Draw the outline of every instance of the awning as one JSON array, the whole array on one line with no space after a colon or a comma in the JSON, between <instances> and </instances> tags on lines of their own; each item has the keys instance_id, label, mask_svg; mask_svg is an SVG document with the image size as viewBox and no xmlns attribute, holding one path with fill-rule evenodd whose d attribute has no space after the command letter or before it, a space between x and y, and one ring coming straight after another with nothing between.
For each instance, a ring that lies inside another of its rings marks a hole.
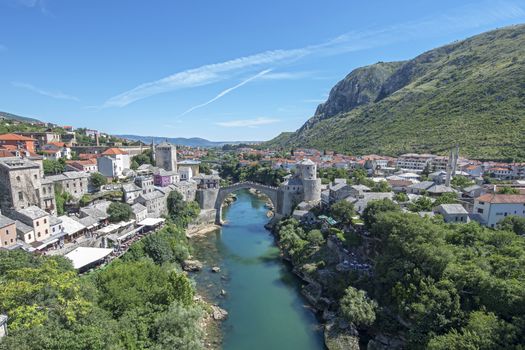
<instances>
[{"instance_id":1,"label":"awning","mask_svg":"<svg viewBox=\"0 0 525 350\"><path fill-rule=\"evenodd\" d=\"M135 234L143 228L143 226L140 226L140 227L125 233L119 236L116 234L111 234L107 236L108 239L113 241L116 242L121 241Z\"/></svg>"},{"instance_id":2,"label":"awning","mask_svg":"<svg viewBox=\"0 0 525 350\"><path fill-rule=\"evenodd\" d=\"M165 219L161 218L147 218L138 223L138 225L145 226L155 226L164 222L165 222Z\"/></svg>"},{"instance_id":3,"label":"awning","mask_svg":"<svg viewBox=\"0 0 525 350\"><path fill-rule=\"evenodd\" d=\"M75 269L80 269L84 267L99 261L103 259L107 256L112 253L112 249L101 248L83 247L79 247L64 256L71 260Z\"/></svg>"}]
</instances>

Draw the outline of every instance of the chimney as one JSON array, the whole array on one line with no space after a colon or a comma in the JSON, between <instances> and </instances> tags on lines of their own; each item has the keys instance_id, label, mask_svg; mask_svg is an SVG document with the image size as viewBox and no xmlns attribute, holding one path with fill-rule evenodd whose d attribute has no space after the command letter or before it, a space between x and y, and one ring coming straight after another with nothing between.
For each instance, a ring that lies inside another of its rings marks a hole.
<instances>
[{"instance_id":1,"label":"chimney","mask_svg":"<svg viewBox=\"0 0 525 350\"><path fill-rule=\"evenodd\" d=\"M98 132L96 133L95 134L96 146L99 146L99 136Z\"/></svg>"}]
</instances>

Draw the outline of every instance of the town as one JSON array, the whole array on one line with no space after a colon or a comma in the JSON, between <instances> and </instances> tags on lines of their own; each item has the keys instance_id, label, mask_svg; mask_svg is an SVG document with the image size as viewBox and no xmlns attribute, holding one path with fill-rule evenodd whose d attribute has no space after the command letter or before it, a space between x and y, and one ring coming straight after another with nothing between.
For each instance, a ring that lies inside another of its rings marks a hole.
<instances>
[{"instance_id":1,"label":"town","mask_svg":"<svg viewBox=\"0 0 525 350\"><path fill-rule=\"evenodd\" d=\"M366 241L367 230L363 229L363 215L370 204L386 200L396 203L403 211L416 213L421 217L437 218L449 224L475 222L493 229L506 217L525 217L525 163L472 160L461 157L459 147L453 145L446 155L408 153L395 157L376 155L351 156L324 150L307 149L271 150L255 145L228 145L221 148L202 148L178 147L165 141L158 143L131 142L94 130L45 124L32 126L40 131L17 131L12 128L27 129L27 125L8 120L2 120L14 131L0 135L0 188L2 195L0 222L0 249L12 251L20 249L36 255L65 256L81 275L122 256L137 241L163 228L170 211L170 194L176 193L185 202L198 206L199 215L187 226L186 235L208 226L222 223L222 210L227 198L235 200L235 190L248 189L259 195L265 196L272 224L281 227L291 218L304 227L322 227L324 232L337 233L327 238L327 243L334 255L337 273L353 271L359 274L372 274L372 261L362 250L351 248L335 227L341 227L346 232L361 232ZM311 282L302 292L313 305L319 305L320 288L317 282ZM202 267L198 261L188 260L183 265L187 271L199 271ZM337 212L338 208L351 208L351 220ZM6 334L8 318L4 316L0 320ZM302 279L309 280L302 272Z\"/></svg>"}]
</instances>

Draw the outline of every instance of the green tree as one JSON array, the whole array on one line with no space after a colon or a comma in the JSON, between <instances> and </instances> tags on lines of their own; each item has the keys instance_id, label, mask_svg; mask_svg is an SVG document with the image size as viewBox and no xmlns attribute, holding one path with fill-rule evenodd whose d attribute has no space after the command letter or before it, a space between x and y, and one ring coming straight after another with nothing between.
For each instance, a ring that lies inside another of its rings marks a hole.
<instances>
[{"instance_id":1,"label":"green tree","mask_svg":"<svg viewBox=\"0 0 525 350\"><path fill-rule=\"evenodd\" d=\"M497 194L509 194L513 195L516 194L520 194L520 193L518 189L507 186L502 186L504 187L499 187L497 192L499 193Z\"/></svg>"},{"instance_id":2,"label":"green tree","mask_svg":"<svg viewBox=\"0 0 525 350\"><path fill-rule=\"evenodd\" d=\"M389 182L383 181L378 181L380 182L375 182L371 189L373 193L374 192L381 192L385 193L387 192L391 192L392 189L388 183Z\"/></svg>"},{"instance_id":3,"label":"green tree","mask_svg":"<svg viewBox=\"0 0 525 350\"><path fill-rule=\"evenodd\" d=\"M315 230L310 230L307 234L307 241L312 244L318 246L324 243L324 239L323 235L320 230L314 229Z\"/></svg>"},{"instance_id":4,"label":"green tree","mask_svg":"<svg viewBox=\"0 0 525 350\"><path fill-rule=\"evenodd\" d=\"M107 178L102 175L101 173L95 172L90 175L90 181L93 186L98 189L104 185L107 184Z\"/></svg>"},{"instance_id":5,"label":"green tree","mask_svg":"<svg viewBox=\"0 0 525 350\"><path fill-rule=\"evenodd\" d=\"M451 181L451 185L456 188L460 188L461 189L469 186L475 183L467 177L465 176L457 175L453 177Z\"/></svg>"},{"instance_id":6,"label":"green tree","mask_svg":"<svg viewBox=\"0 0 525 350\"><path fill-rule=\"evenodd\" d=\"M356 289L350 285L345 291L345 293L340 302L341 311L345 319L359 327L368 326L372 325L376 319L376 315L375 313L378 306L376 302L368 297L365 291Z\"/></svg>"},{"instance_id":7,"label":"green tree","mask_svg":"<svg viewBox=\"0 0 525 350\"><path fill-rule=\"evenodd\" d=\"M409 199L408 195L404 192L399 192L394 195L394 200L399 203L403 203L409 201Z\"/></svg>"},{"instance_id":8,"label":"green tree","mask_svg":"<svg viewBox=\"0 0 525 350\"><path fill-rule=\"evenodd\" d=\"M207 175L211 175L212 174L212 170L210 164L208 163L203 163L202 161L199 165L199 172Z\"/></svg>"},{"instance_id":9,"label":"green tree","mask_svg":"<svg viewBox=\"0 0 525 350\"><path fill-rule=\"evenodd\" d=\"M43 162L44 175L53 175L61 173L65 171L65 162L63 161L58 160L44 159Z\"/></svg>"},{"instance_id":10,"label":"green tree","mask_svg":"<svg viewBox=\"0 0 525 350\"><path fill-rule=\"evenodd\" d=\"M454 192L447 192L449 193L444 193L438 197L436 199L434 203L433 202L433 207L443 204L453 204L458 203L458 198L456 193Z\"/></svg>"},{"instance_id":11,"label":"green tree","mask_svg":"<svg viewBox=\"0 0 525 350\"><path fill-rule=\"evenodd\" d=\"M401 209L397 204L390 200L385 198L386 199L380 200L370 201L365 209L364 209L362 217L367 228L371 228L374 223L375 223L377 215L382 212L393 211L400 211Z\"/></svg>"},{"instance_id":12,"label":"green tree","mask_svg":"<svg viewBox=\"0 0 525 350\"><path fill-rule=\"evenodd\" d=\"M409 210L413 212L431 211L434 207L435 205L431 198L430 198L426 196L421 196L415 201L409 205Z\"/></svg>"},{"instance_id":13,"label":"green tree","mask_svg":"<svg viewBox=\"0 0 525 350\"><path fill-rule=\"evenodd\" d=\"M351 224L352 218L355 214L354 208L353 204L348 201L344 200L340 200L331 206L330 213L336 220L345 225Z\"/></svg>"},{"instance_id":14,"label":"green tree","mask_svg":"<svg viewBox=\"0 0 525 350\"><path fill-rule=\"evenodd\" d=\"M513 231L514 232L519 235L525 235L525 217L522 217L514 215L511 215L506 217L498 223L497 228L501 230Z\"/></svg>"},{"instance_id":15,"label":"green tree","mask_svg":"<svg viewBox=\"0 0 525 350\"><path fill-rule=\"evenodd\" d=\"M116 202L112 202L109 206L107 210L108 216L109 214L109 220L110 222L114 222L127 221L131 219L133 213L130 205L126 203Z\"/></svg>"}]
</instances>

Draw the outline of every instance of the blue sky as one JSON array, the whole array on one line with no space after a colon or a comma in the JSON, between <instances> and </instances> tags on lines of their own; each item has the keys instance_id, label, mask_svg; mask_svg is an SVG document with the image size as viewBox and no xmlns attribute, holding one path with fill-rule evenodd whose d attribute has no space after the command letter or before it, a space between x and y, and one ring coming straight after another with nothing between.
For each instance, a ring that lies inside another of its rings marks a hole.
<instances>
[{"instance_id":1,"label":"blue sky","mask_svg":"<svg viewBox=\"0 0 525 350\"><path fill-rule=\"evenodd\" d=\"M279 0L252 1L90 0L0 0L0 110L66 125L95 128L111 133L149 135L165 137L203 137L212 140L267 140L284 131L294 131L313 114L317 105L327 97L331 87L354 68L378 62L409 59L429 49L488 30L525 21L525 0L479 1L427 1Z\"/></svg>"}]
</instances>

